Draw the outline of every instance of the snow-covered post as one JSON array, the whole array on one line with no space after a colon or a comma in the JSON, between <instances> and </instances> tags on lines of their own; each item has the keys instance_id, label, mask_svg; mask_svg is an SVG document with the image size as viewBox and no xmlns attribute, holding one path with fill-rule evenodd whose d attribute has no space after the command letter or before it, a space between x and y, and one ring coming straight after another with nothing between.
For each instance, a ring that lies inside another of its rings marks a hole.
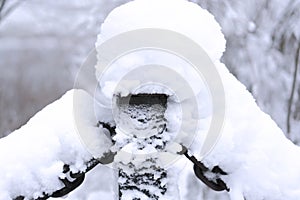
<instances>
[{"instance_id":1,"label":"snow-covered post","mask_svg":"<svg viewBox=\"0 0 300 200\"><path fill-rule=\"evenodd\" d=\"M167 192L167 171L160 166L157 154L151 155L151 151L155 149L161 150L164 149L167 142L165 136L166 120L164 116L167 103L167 96L163 94L140 94L124 97L118 97L117 100L118 107L117 134L114 139L119 147L128 148L132 153L133 151L135 155L123 153L126 158L117 163L119 171L118 183L119 199L160 199ZM140 152L140 156L137 154Z\"/></svg>"},{"instance_id":2,"label":"snow-covered post","mask_svg":"<svg viewBox=\"0 0 300 200\"><path fill-rule=\"evenodd\" d=\"M176 153L181 150L180 143L189 148L196 136L198 140L194 147L201 156L205 155L216 142L221 127L224 114L224 98L222 85L218 74L210 58L196 41L200 38L200 43L206 44L205 49L209 49L210 56L215 60L221 55L218 46L225 43L218 33L213 46L208 43L211 32L219 31L219 26L212 20L212 16L194 4L182 0L172 1L151 1L137 0L122 6L111 12L103 24L96 44L97 54L97 79L99 87L98 99L112 109L117 133L113 138L115 143L111 150L117 152L114 162L120 170L118 181L119 187L119 198L130 199L135 198L168 199L179 199L179 193L176 189L178 174L175 170L170 173L165 166L176 161L172 156L177 157ZM206 140L205 133L199 136L198 125L201 118L204 131L216 133L208 134L210 139ZM212 93L214 105L218 100L220 109L216 109L213 114L209 100L209 92ZM146 102L160 95L169 97L162 102L152 104ZM203 75L212 91L208 91L202 79ZM153 19L148 17L157 11L159 11ZM213 122L210 130L208 122L211 118ZM208 30L204 31L200 27L205 25ZM182 13L178 14L178 8L183 9ZM196 19L206 19L201 21L194 23ZM161 116L159 120L155 119L156 115ZM180 21L179 25L173 22ZM200 28L195 30L195 26ZM202 75L198 72L202 70Z\"/></svg>"},{"instance_id":3,"label":"snow-covered post","mask_svg":"<svg viewBox=\"0 0 300 200\"><path fill-rule=\"evenodd\" d=\"M0 167L2 174L0 181L0 200L21 199L45 199L51 196L58 197L56 191L71 191L69 181L77 177L74 184L78 186L83 180L84 174L89 168L86 164L101 158L110 151L116 152L115 162L121 171L117 181L120 186L120 199L178 199L187 197L171 190L172 183L181 184L174 180L178 173L165 168L166 165L159 162L180 150L174 145L168 146L172 140L176 144L183 144L192 154L184 153L196 165L201 158L204 164L196 166L203 171L195 170L197 176L205 182L214 181L220 185L224 181L223 188L229 187L231 200L255 200L260 199L299 200L300 194L299 186L300 174L300 148L285 138L282 132L270 117L261 111L251 95L239 81L219 61L225 46L225 41L219 27L211 15L197 6L182 0L137 0L113 11L103 25L97 46L98 55L97 72L101 92L94 97L83 90L73 90L35 115L27 124L0 141ZM116 135L112 138L116 143L111 142L108 132L111 127L105 128L108 121L116 124ZM104 106L114 97L116 101L113 107L113 117L109 119L110 110ZM198 66L206 82L199 78L194 66ZM222 121L224 117L225 99L221 99L226 92L226 120ZM216 137L221 131L222 136L216 145ZM103 105L94 104L95 99L102 101ZM115 36L113 43L104 43ZM105 44L107 48L101 49L101 42ZM190 66L200 60L200 65ZM206 89L205 85L209 86L209 95ZM99 186L99 179L93 182ZM218 72L211 76L208 72ZM190 188L182 188L188 193ZM100 68L110 64L109 68ZM210 188L216 188L213 183Z\"/></svg>"}]
</instances>

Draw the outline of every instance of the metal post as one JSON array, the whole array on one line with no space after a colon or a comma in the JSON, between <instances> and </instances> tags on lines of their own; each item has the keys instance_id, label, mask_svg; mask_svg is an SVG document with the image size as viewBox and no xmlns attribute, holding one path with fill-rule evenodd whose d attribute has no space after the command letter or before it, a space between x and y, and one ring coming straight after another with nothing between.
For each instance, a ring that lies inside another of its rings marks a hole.
<instances>
[{"instance_id":1,"label":"metal post","mask_svg":"<svg viewBox=\"0 0 300 200\"><path fill-rule=\"evenodd\" d=\"M158 164L158 158L157 154L147 154L147 149L151 148L159 151L165 148L167 142L164 136L166 127L166 119L164 118L167 102L167 96L163 94L141 94L124 97L118 97L117 100L119 118L117 121L117 135L121 132L120 134L126 134L128 137L125 142L115 141L124 147L128 145L132 146L131 150L135 152L146 152L142 155L142 159L134 153L131 156L129 162L118 162L119 175L118 179L119 195L119 200L130 199L149 199L158 200L167 192L167 171Z\"/></svg>"}]
</instances>

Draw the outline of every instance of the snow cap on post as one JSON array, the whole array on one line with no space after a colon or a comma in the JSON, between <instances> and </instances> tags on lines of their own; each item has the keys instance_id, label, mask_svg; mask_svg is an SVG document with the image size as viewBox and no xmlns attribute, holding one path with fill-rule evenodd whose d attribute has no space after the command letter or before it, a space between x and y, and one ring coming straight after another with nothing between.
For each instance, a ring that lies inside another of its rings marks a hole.
<instances>
[{"instance_id":1,"label":"snow cap on post","mask_svg":"<svg viewBox=\"0 0 300 200\"><path fill-rule=\"evenodd\" d=\"M120 53L122 48L120 46L128 46L128 44L120 43L115 42L115 46L108 50L103 50L104 44L111 40L115 40L116 36L139 30L147 30L151 29L158 30L165 30L179 34L189 39L203 49L205 54L207 54L214 64L219 61L225 49L226 42L222 33L221 28L212 15L206 10L194 3L183 0L135 0L114 9L107 17L101 27L101 32L98 36L96 44L97 58L98 62L96 66L96 76L100 84L101 89L100 93L104 94L101 98L106 98L110 101L116 88L116 84L130 71L139 66L147 65L155 63L165 66L169 66L183 77L187 77L187 81L195 93L199 93L204 86L202 81L196 76L197 72L190 70L187 64L181 63L179 59L180 55L176 50L172 49L172 53L179 56L172 57L163 55L156 55L157 52L133 53L130 52L138 49L130 49L119 56L120 57L111 61L107 61L110 69L109 70L102 68L100 61L107 60L105 51L116 52ZM134 80L121 83L126 87L119 88L123 97L133 92L135 86L144 83L144 82ZM185 49L180 47L184 41L180 41L173 34L173 38L169 39L177 49L181 48L189 54L197 54L197 49L192 47ZM138 92L155 93L162 93L170 95L170 91L160 88L148 88ZM135 42L140 44L147 40L158 40L150 33L148 33L149 37L145 37L147 33L140 37L134 38ZM172 81L174 92L183 91L180 83L176 85L176 81ZM166 40L169 36L165 36L161 33L161 41ZM184 99L190 98L190 94L185 94ZM130 43L132 38L128 37L127 43ZM105 70L106 78L102 78ZM113 69L112 65L119 65ZM160 50L166 50L159 46ZM142 73L140 79L144 79ZM202 59L200 55L197 59Z\"/></svg>"},{"instance_id":2,"label":"snow cap on post","mask_svg":"<svg viewBox=\"0 0 300 200\"><path fill-rule=\"evenodd\" d=\"M200 129L204 130L201 134L204 156L210 150L215 143L221 131L225 113L225 97L224 90L220 76L214 64L219 61L225 48L225 40L220 27L213 16L196 4L183 0L136 0L123 5L113 10L108 16L102 25L96 45L97 60L96 69L96 76L98 83L96 99L110 109L115 110L117 106L114 97L125 97L135 94L165 94L169 96L168 107L177 103L182 111L178 113L166 113L168 123L173 125L167 129L178 133L175 142L189 146ZM179 118L179 122L173 121Z\"/></svg>"},{"instance_id":3,"label":"snow cap on post","mask_svg":"<svg viewBox=\"0 0 300 200\"><path fill-rule=\"evenodd\" d=\"M98 35L98 40L96 44L96 48L103 42L121 33L139 29L152 28L165 29L180 33L195 41L197 43L206 51L213 62L218 61L225 50L226 41L223 34L222 34L220 25L215 21L214 16L207 11L196 4L185 0L135 0L119 7L113 10L107 17L101 27L101 34Z\"/></svg>"}]
</instances>

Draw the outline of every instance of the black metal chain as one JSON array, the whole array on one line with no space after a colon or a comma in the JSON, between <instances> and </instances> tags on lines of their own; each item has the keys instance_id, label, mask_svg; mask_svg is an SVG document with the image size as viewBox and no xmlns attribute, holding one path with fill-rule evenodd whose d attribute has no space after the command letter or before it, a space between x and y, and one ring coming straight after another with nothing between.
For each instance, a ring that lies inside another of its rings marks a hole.
<instances>
[{"instance_id":1,"label":"black metal chain","mask_svg":"<svg viewBox=\"0 0 300 200\"><path fill-rule=\"evenodd\" d=\"M66 175L65 178L58 178L64 185L64 187L50 194L45 193L44 192L42 196L31 200L45 200L51 197L57 198L62 197L68 194L80 186L83 182L85 178L85 174L91 170L99 164L99 163L104 164L108 164L112 162L116 153L110 152L106 152L101 159L97 159L93 158L93 159L86 163L86 170L74 173L70 170L70 165L64 164L62 172ZM194 171L196 176L205 184L210 188L216 191L224 191L224 190L228 191L230 190L225 183L220 177L222 175L227 175L227 173L222 170L219 166L216 166L211 170L205 166L202 162L198 161L194 156L190 155L186 147L182 146L182 151L177 153L181 155L185 155L190 161L194 163ZM115 127L111 127L108 123L99 122L99 125L101 125L110 132L111 135L115 135ZM211 173L215 174L215 179L213 180L208 179L204 174L208 172L212 172ZM13 199L16 200L24 200L26 196L19 196ZM72 180L68 179L69 176Z\"/></svg>"},{"instance_id":2,"label":"black metal chain","mask_svg":"<svg viewBox=\"0 0 300 200\"><path fill-rule=\"evenodd\" d=\"M182 154L190 160L194 165L194 167L193 167L195 175L206 185L210 188L216 191L222 191L226 190L228 193L230 190L226 184L220 177L222 175L229 175L225 172L218 166L213 167L213 169L211 170L205 166L202 162L198 161L193 155L190 155L186 147L182 146L182 151L178 154ZM215 177L213 180L206 177L205 174L205 173L209 173L208 172L214 173Z\"/></svg>"},{"instance_id":3,"label":"black metal chain","mask_svg":"<svg viewBox=\"0 0 300 200\"><path fill-rule=\"evenodd\" d=\"M86 163L86 170L75 173L73 173L70 169L70 165L65 164L63 167L63 173L67 175L66 176L65 178L59 178L59 179L64 185L64 187L56 191L51 194L43 193L43 195L42 196L35 199L33 200L45 200L51 197L55 198L62 197L68 194L74 190L82 184L85 178L85 174L95 167L100 163L100 161L96 159L93 159ZM15 198L13 199L15 200L24 200L25 198L25 196L19 196ZM67 177L69 177L74 180L72 180L68 179Z\"/></svg>"},{"instance_id":4,"label":"black metal chain","mask_svg":"<svg viewBox=\"0 0 300 200\"><path fill-rule=\"evenodd\" d=\"M76 173L73 173L70 169L70 165L66 164L63 166L63 170L61 171L66 175L65 177L67 178L59 178L59 180L65 185L62 188L50 194L43 192L42 196L31 200L45 200L51 197L55 198L62 197L68 194L80 186L83 182L85 178L85 174L98 165L99 163L104 164L108 164L112 162L116 153L110 152L111 151L104 153L103 157L99 159L94 158L87 162L85 171L81 171ZM99 121L97 125L98 127L101 125L110 132L111 136L115 135L115 127L110 126L108 123L100 122ZM24 200L26 196L19 196L15 198L13 199L15 200ZM66 177L69 177L73 180L71 180Z\"/></svg>"}]
</instances>

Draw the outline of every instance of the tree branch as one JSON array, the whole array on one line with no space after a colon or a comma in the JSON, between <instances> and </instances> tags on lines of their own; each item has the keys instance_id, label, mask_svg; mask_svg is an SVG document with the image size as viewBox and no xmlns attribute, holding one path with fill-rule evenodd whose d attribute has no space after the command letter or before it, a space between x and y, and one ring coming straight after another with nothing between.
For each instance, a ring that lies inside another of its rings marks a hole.
<instances>
[{"instance_id":1,"label":"tree branch","mask_svg":"<svg viewBox=\"0 0 300 200\"><path fill-rule=\"evenodd\" d=\"M1 11L3 10L6 0L2 0L0 4L0 18L1 16Z\"/></svg>"},{"instance_id":2,"label":"tree branch","mask_svg":"<svg viewBox=\"0 0 300 200\"><path fill-rule=\"evenodd\" d=\"M299 42L298 47L296 52L295 63L295 67L293 79L291 94L289 99L288 106L287 123L287 134L291 133L290 132L291 127L290 122L292 105L294 97L296 87L296 83L298 70L299 65L300 49L300 44Z\"/></svg>"},{"instance_id":3,"label":"tree branch","mask_svg":"<svg viewBox=\"0 0 300 200\"><path fill-rule=\"evenodd\" d=\"M22 3L24 2L24 0L22 1L18 1L11 5L6 9L4 11L4 7L7 2L5 1L7 0L2 0L0 6L0 23L2 22L4 18L5 18L14 10Z\"/></svg>"}]
</instances>

